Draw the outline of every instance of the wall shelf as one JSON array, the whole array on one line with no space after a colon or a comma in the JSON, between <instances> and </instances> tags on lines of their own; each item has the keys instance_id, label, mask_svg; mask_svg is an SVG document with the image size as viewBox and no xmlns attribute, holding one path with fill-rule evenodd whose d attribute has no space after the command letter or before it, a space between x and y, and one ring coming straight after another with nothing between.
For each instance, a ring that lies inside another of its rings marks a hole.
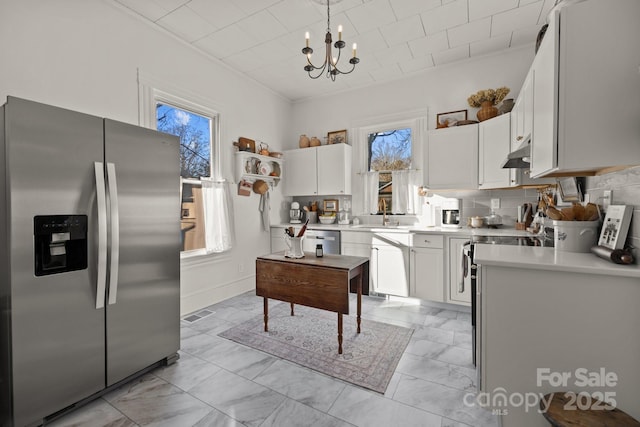
<instances>
[{"instance_id":1,"label":"wall shelf","mask_svg":"<svg viewBox=\"0 0 640 427\"><path fill-rule=\"evenodd\" d=\"M277 186L281 179L283 167L283 159L274 157L261 155L256 153L245 151L239 151L235 153L235 177L237 182L243 180L251 182L258 180L263 180L268 183L271 187Z\"/></svg>"}]
</instances>

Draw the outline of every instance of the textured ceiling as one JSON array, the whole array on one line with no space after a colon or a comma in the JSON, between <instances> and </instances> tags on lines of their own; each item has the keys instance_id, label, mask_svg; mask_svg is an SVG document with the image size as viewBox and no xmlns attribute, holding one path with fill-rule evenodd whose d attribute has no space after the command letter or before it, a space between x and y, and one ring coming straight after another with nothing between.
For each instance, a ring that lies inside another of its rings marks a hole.
<instances>
[{"instance_id":1,"label":"textured ceiling","mask_svg":"<svg viewBox=\"0 0 640 427\"><path fill-rule=\"evenodd\" d=\"M355 41L360 62L352 74L338 76L334 83L323 76L312 81L303 69L307 62L301 51L305 44L305 31L311 32L310 46L314 49L313 61L318 63L324 54L324 37L327 26L326 4L321 0L110 0L126 7L207 54L292 100L298 100L376 84L405 77L434 67L533 43L556 0L379 0L331 0L331 31L335 42L338 25L343 25L343 40L347 43L341 63L351 56L351 46Z\"/></svg>"}]
</instances>

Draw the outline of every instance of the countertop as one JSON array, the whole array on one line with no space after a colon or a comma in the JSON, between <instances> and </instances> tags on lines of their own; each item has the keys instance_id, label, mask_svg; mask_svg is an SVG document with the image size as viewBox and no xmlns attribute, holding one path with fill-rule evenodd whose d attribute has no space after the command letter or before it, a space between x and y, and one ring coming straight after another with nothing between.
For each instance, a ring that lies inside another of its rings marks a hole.
<instances>
[{"instance_id":1,"label":"countertop","mask_svg":"<svg viewBox=\"0 0 640 427\"><path fill-rule=\"evenodd\" d=\"M625 277L640 278L640 265L618 265L602 259L591 253L574 253L557 251L551 247L518 246L483 244L475 245L474 258L477 264L494 266L568 272Z\"/></svg>"},{"instance_id":2,"label":"countertop","mask_svg":"<svg viewBox=\"0 0 640 427\"><path fill-rule=\"evenodd\" d=\"M373 224L345 225L332 224L328 225L320 224L309 224L307 229L346 231L371 232L388 232L411 233L429 234L471 236L531 236L531 232L516 230L514 228L502 227L497 229L464 227L460 228L436 227L427 227L419 225L382 226ZM283 228L291 226L299 227L303 224L293 224L286 223L282 224L271 225L272 227Z\"/></svg>"}]
</instances>

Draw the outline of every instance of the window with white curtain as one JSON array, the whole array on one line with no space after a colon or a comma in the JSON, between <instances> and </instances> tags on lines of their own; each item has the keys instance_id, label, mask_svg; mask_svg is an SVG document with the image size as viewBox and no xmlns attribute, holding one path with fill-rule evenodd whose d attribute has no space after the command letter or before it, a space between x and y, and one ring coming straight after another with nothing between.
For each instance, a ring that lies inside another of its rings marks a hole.
<instances>
[{"instance_id":1,"label":"window with white curtain","mask_svg":"<svg viewBox=\"0 0 640 427\"><path fill-rule=\"evenodd\" d=\"M139 76L141 93L141 116L144 125L179 137L180 153L176 161L180 163L180 177L175 177L180 183L180 214L182 246L182 257L224 252L232 248L233 242L233 231L231 197L228 183L222 180L220 166L220 120L219 113L213 109L205 106L206 102L195 102L188 99L191 95L169 85L160 84L165 90L158 89L158 81L146 76Z\"/></svg>"},{"instance_id":2,"label":"window with white curtain","mask_svg":"<svg viewBox=\"0 0 640 427\"><path fill-rule=\"evenodd\" d=\"M417 188L421 185L422 174L419 170L422 165L422 148L424 119L419 118L391 120L387 122L378 119L380 123L360 127L359 131L365 162L363 169L364 212L372 214L380 214L384 211L389 214L416 214L418 209Z\"/></svg>"}]
</instances>

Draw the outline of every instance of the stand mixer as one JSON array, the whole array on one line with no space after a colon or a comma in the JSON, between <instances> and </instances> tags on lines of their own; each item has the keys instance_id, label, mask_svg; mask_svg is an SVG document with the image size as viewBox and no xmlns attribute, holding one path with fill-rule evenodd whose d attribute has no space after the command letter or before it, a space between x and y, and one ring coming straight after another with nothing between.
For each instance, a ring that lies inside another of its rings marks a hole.
<instances>
[{"instance_id":1,"label":"stand mixer","mask_svg":"<svg viewBox=\"0 0 640 427\"><path fill-rule=\"evenodd\" d=\"M290 217L290 223L297 224L297 223L301 223L302 215L302 211L300 210L300 206L298 202L292 202L289 213Z\"/></svg>"}]
</instances>

